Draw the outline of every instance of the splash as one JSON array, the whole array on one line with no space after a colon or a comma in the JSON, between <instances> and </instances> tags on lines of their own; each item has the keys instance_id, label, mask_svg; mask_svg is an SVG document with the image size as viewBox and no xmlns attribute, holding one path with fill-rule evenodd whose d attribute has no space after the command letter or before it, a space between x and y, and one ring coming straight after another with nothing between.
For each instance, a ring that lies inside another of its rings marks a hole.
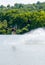
<instances>
[{"instance_id":1,"label":"splash","mask_svg":"<svg viewBox=\"0 0 45 65\"><path fill-rule=\"evenodd\" d=\"M45 44L45 29L43 28L37 28L39 29L32 30L32 31L22 35L0 35L0 45L2 43L4 45L12 46L10 45L15 46L19 47L17 46L21 45L25 45L28 44L26 45L31 44L29 45L33 44L31 45L36 44ZM13 48L14 48L14 47L13 46Z\"/></svg>"},{"instance_id":2,"label":"splash","mask_svg":"<svg viewBox=\"0 0 45 65\"><path fill-rule=\"evenodd\" d=\"M41 28L37 28L39 29L32 30L31 32L21 35L0 35L0 65L45 65L45 29ZM42 45L41 46L41 44L42 44ZM44 44L44 45L43 46L43 44Z\"/></svg>"},{"instance_id":3,"label":"splash","mask_svg":"<svg viewBox=\"0 0 45 65\"><path fill-rule=\"evenodd\" d=\"M28 44L33 44L31 45L36 44L45 44L45 29L43 28L40 28L33 30L30 32L26 34L25 33L26 39L25 43Z\"/></svg>"}]
</instances>

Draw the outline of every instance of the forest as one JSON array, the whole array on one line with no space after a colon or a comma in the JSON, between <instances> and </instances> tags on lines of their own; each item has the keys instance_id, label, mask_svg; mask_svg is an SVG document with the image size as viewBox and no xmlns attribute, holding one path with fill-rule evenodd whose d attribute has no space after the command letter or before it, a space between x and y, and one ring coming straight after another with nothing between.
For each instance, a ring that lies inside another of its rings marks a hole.
<instances>
[{"instance_id":1,"label":"forest","mask_svg":"<svg viewBox=\"0 0 45 65\"><path fill-rule=\"evenodd\" d=\"M23 34L28 32L32 30L33 29L35 29L41 27L45 27L45 2L40 2L38 1L37 3L29 4L27 4L15 3L14 6L10 6L10 4L6 5L8 6L0 5L0 34L12 34L12 31L16 32L16 34ZM15 29L17 30L14 30Z\"/></svg>"}]
</instances>

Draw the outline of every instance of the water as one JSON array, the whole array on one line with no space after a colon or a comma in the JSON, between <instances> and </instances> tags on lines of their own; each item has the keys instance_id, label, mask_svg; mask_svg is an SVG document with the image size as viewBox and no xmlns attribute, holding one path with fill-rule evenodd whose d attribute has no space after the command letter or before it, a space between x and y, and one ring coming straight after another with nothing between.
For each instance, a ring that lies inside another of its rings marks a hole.
<instances>
[{"instance_id":1,"label":"water","mask_svg":"<svg viewBox=\"0 0 45 65\"><path fill-rule=\"evenodd\" d=\"M0 35L0 65L45 65L45 30L43 28L39 28L39 29L32 30L32 31L23 35Z\"/></svg>"}]
</instances>

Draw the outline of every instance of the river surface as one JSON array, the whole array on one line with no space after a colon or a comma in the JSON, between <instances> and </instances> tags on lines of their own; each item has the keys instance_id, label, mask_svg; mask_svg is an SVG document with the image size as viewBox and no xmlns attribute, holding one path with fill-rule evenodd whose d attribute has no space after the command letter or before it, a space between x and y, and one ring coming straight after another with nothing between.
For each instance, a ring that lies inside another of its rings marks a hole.
<instances>
[{"instance_id":1,"label":"river surface","mask_svg":"<svg viewBox=\"0 0 45 65\"><path fill-rule=\"evenodd\" d=\"M0 65L45 65L45 31L43 29L40 29L33 31L23 35L0 35Z\"/></svg>"}]
</instances>

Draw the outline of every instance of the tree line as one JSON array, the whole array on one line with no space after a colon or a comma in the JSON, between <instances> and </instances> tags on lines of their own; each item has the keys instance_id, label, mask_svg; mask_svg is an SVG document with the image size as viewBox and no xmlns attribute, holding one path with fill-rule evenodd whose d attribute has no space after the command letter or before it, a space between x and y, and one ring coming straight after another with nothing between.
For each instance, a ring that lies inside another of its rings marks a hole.
<instances>
[{"instance_id":1,"label":"tree line","mask_svg":"<svg viewBox=\"0 0 45 65\"><path fill-rule=\"evenodd\" d=\"M0 34L11 34L12 32L12 27L13 29L16 25L17 29L16 27L16 34L21 34L31 31L33 29L41 27L45 27L45 2L42 3L38 1L37 3L29 4L17 4L19 3L14 4L14 6L7 5L7 7L2 5L0 7Z\"/></svg>"}]
</instances>

